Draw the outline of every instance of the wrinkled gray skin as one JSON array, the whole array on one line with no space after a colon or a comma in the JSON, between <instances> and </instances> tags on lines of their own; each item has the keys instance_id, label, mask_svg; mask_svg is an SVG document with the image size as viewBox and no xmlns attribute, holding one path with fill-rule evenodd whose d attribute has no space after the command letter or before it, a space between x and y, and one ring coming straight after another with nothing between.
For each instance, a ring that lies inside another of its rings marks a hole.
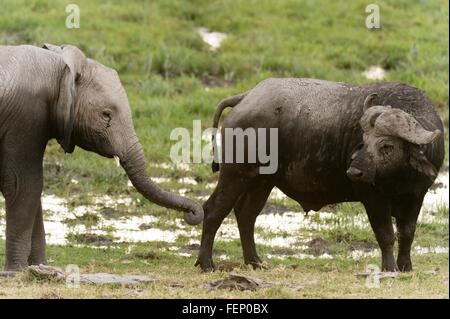
<instances>
[{"instance_id":1,"label":"wrinkled gray skin","mask_svg":"<svg viewBox=\"0 0 450 319\"><path fill-rule=\"evenodd\" d=\"M129 106L126 94L120 82L117 72L85 57L82 51L73 46L62 46L46 45L42 48L26 45L22 46L0 46L0 187L6 202L6 270L19 270L31 264L46 264L45 236L40 198L43 186L43 155L48 141L55 137L68 154L74 150L75 145L106 157L118 156L122 165L135 188L149 200L162 206L185 212L185 220L190 224L199 224L203 218L203 208L195 201L164 191L151 181L147 174L143 151L134 130Z\"/></svg>"},{"instance_id":2,"label":"wrinkled gray skin","mask_svg":"<svg viewBox=\"0 0 450 319\"><path fill-rule=\"evenodd\" d=\"M382 252L382 269L389 271L412 271L410 252L418 217L424 196L436 177L444 159L443 125L427 95L418 89L399 83L381 83L358 87L340 83L309 79L267 79L248 92L224 100L218 105L214 119L214 128L218 125L221 113L227 107L234 107L222 123L222 138L225 128L278 128L279 154L278 171L272 175L259 175L259 164L220 164L220 175L216 189L204 205L205 216L200 250L197 264L205 271L213 270L212 254L213 241L218 228L233 207L238 224L245 262L259 268L262 262L257 254L254 239L254 226L256 218L264 206L273 187L277 187L300 204L306 212L319 209L325 205L342 202L359 201L365 206L368 217ZM395 217L398 233L399 247L396 261L393 250L395 237L391 217ZM219 164L213 163L213 171L219 170ZM228 151L225 147L222 156Z\"/></svg>"}]
</instances>

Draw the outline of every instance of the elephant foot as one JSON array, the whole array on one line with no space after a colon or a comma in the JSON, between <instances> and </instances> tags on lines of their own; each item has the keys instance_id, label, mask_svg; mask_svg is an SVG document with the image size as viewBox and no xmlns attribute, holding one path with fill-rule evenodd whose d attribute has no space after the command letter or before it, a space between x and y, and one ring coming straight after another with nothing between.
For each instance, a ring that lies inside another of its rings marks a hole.
<instances>
[{"instance_id":1,"label":"elephant foot","mask_svg":"<svg viewBox=\"0 0 450 319\"><path fill-rule=\"evenodd\" d=\"M28 263L27 262L21 263L9 263L7 262L4 268L4 271L7 272L20 272L28 267Z\"/></svg>"},{"instance_id":2,"label":"elephant foot","mask_svg":"<svg viewBox=\"0 0 450 319\"><path fill-rule=\"evenodd\" d=\"M403 258L399 257L397 261L397 265L399 270L402 272L410 272L414 269L412 267L412 263L410 259L411 258Z\"/></svg>"},{"instance_id":3,"label":"elephant foot","mask_svg":"<svg viewBox=\"0 0 450 319\"><path fill-rule=\"evenodd\" d=\"M28 260L28 264L29 266L34 265L48 265L47 259L45 257L43 258L31 258Z\"/></svg>"},{"instance_id":4,"label":"elephant foot","mask_svg":"<svg viewBox=\"0 0 450 319\"><path fill-rule=\"evenodd\" d=\"M200 258L199 257L194 265L195 267L200 266L202 272L205 273L213 272L215 271L215 267L213 263L211 258L205 260Z\"/></svg>"},{"instance_id":5,"label":"elephant foot","mask_svg":"<svg viewBox=\"0 0 450 319\"><path fill-rule=\"evenodd\" d=\"M4 270L6 271L0 271L0 277L13 277L20 273L19 271L10 271Z\"/></svg>"}]
</instances>

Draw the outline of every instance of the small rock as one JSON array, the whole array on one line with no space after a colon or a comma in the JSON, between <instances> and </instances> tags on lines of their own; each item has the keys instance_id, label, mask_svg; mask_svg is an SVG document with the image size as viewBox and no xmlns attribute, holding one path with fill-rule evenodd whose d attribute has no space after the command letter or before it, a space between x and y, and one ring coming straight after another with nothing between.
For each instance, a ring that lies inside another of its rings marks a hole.
<instances>
[{"instance_id":1,"label":"small rock","mask_svg":"<svg viewBox=\"0 0 450 319\"><path fill-rule=\"evenodd\" d=\"M387 278L394 278L400 275L400 272L366 272L362 273L359 273L355 275L359 278L365 278L371 276L379 276L377 277L381 280Z\"/></svg>"},{"instance_id":2,"label":"small rock","mask_svg":"<svg viewBox=\"0 0 450 319\"><path fill-rule=\"evenodd\" d=\"M146 275L120 275L104 273L95 273L93 274L82 274L80 277L80 282L86 283L97 284L133 284L145 282L150 282L155 280Z\"/></svg>"},{"instance_id":3,"label":"small rock","mask_svg":"<svg viewBox=\"0 0 450 319\"><path fill-rule=\"evenodd\" d=\"M242 291L249 290L254 291L259 289L272 287L274 283L267 282L263 280L256 278L240 274L234 273L230 273L229 276L223 279L212 282L207 285L210 290L215 289L221 289L238 290Z\"/></svg>"},{"instance_id":4,"label":"small rock","mask_svg":"<svg viewBox=\"0 0 450 319\"><path fill-rule=\"evenodd\" d=\"M34 279L40 280L44 280L57 281L61 282L65 280L66 276L65 272L60 268L56 267L48 266L44 265L40 264L42 265L32 265L28 267L26 271L27 271L29 276Z\"/></svg>"}]
</instances>

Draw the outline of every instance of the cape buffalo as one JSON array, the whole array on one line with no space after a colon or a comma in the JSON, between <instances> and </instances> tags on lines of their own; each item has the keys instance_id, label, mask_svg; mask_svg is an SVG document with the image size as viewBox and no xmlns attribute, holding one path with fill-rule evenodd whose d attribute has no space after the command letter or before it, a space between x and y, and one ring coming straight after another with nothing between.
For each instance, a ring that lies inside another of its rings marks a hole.
<instances>
[{"instance_id":1,"label":"cape buffalo","mask_svg":"<svg viewBox=\"0 0 450 319\"><path fill-rule=\"evenodd\" d=\"M443 162L444 154L443 124L428 96L421 90L402 83L380 83L358 86L321 80L288 78L281 79L269 78L247 92L224 100L218 106L213 120L216 128L222 112L226 107L234 107L223 122L221 130L222 151L219 180L216 188L204 205L205 214L200 251L196 265L200 265L203 271L213 271L212 248L216 232L225 217L234 209L239 229L245 263L257 267L262 266L254 243L254 226L256 218L264 206L273 187L277 187L300 204L305 211L318 210L326 204L356 201L362 202L382 253L382 269L388 271L412 271L410 252L418 217L425 194L434 181ZM260 174L261 162L228 163L223 161L224 154L228 152L224 138L225 128L278 128L278 168L274 174ZM393 248L395 239L392 217L396 219L399 245L397 261L395 261ZM213 163L213 172L219 169L219 163Z\"/></svg>"}]
</instances>

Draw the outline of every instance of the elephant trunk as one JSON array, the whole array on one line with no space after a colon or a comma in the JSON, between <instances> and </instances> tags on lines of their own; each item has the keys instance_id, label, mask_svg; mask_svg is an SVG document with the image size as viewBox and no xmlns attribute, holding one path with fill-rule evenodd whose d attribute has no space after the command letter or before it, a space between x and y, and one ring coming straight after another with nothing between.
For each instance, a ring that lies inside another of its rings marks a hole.
<instances>
[{"instance_id":1,"label":"elephant trunk","mask_svg":"<svg viewBox=\"0 0 450 319\"><path fill-rule=\"evenodd\" d=\"M146 171L144 155L141 144L136 140L120 160L121 165L124 169L134 187L146 198L156 204L168 208L185 212L184 219L188 224L193 225L201 223L204 216L204 212L202 206L195 201L166 191L162 189L155 183L151 180Z\"/></svg>"}]
</instances>

